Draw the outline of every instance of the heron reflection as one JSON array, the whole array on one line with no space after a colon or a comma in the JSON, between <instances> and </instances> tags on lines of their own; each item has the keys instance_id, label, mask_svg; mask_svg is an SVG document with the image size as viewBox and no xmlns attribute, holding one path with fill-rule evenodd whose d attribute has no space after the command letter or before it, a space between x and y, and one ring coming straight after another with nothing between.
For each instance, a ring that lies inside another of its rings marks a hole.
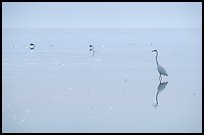
<instances>
[{"instance_id":1,"label":"heron reflection","mask_svg":"<svg viewBox=\"0 0 204 135\"><path fill-rule=\"evenodd\" d=\"M165 89L168 83L169 82L161 82L161 80L157 88L156 99L156 104L153 106L157 107L159 103L158 98L159 93Z\"/></svg>"}]
</instances>

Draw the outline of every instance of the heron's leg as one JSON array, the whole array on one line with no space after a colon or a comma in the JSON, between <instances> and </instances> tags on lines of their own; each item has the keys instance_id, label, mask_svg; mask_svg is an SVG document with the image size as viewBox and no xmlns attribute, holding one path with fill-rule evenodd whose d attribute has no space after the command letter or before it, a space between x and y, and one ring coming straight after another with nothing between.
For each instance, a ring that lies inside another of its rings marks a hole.
<instances>
[{"instance_id":1,"label":"heron's leg","mask_svg":"<svg viewBox=\"0 0 204 135\"><path fill-rule=\"evenodd\" d=\"M162 78L160 73L159 80L161 84Z\"/></svg>"}]
</instances>

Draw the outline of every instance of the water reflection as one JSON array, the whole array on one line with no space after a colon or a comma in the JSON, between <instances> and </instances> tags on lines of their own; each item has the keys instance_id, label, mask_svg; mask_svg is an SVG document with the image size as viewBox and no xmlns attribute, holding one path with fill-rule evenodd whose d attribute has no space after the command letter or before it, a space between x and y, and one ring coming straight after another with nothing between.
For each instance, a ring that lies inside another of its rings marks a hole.
<instances>
[{"instance_id":1,"label":"water reflection","mask_svg":"<svg viewBox=\"0 0 204 135\"><path fill-rule=\"evenodd\" d=\"M165 89L168 83L169 82L162 82L160 79L159 84L157 88L156 99L156 104L153 105L156 107L157 107L159 103L158 98L159 93Z\"/></svg>"}]
</instances>

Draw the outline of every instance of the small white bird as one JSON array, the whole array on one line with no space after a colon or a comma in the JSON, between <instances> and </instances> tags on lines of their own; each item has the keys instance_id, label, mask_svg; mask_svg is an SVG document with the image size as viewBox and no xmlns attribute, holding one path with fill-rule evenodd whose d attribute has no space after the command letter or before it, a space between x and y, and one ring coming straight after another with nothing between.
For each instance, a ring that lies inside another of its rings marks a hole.
<instances>
[{"instance_id":1,"label":"small white bird","mask_svg":"<svg viewBox=\"0 0 204 135\"><path fill-rule=\"evenodd\" d=\"M95 51L93 45L89 45L90 47L90 52L91 52L93 57L94 57Z\"/></svg>"},{"instance_id":2,"label":"small white bird","mask_svg":"<svg viewBox=\"0 0 204 135\"><path fill-rule=\"evenodd\" d=\"M161 82L160 77L162 80L161 75L168 76L168 75L165 69L160 65L159 64L157 59L158 55L158 51L157 50L153 50L152 52L156 52L156 62L158 71L160 75L159 79Z\"/></svg>"},{"instance_id":3,"label":"small white bird","mask_svg":"<svg viewBox=\"0 0 204 135\"><path fill-rule=\"evenodd\" d=\"M29 47L32 51L35 47L36 46L32 43L31 42Z\"/></svg>"}]
</instances>

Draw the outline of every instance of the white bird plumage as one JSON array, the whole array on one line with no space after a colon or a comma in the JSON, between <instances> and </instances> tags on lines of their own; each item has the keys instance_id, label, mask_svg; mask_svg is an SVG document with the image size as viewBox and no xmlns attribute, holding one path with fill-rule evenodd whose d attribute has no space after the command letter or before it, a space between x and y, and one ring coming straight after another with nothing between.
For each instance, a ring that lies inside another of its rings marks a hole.
<instances>
[{"instance_id":1,"label":"white bird plumage","mask_svg":"<svg viewBox=\"0 0 204 135\"><path fill-rule=\"evenodd\" d=\"M156 59L157 69L160 75L160 79L161 77L161 75L168 76L168 75L165 69L159 64L157 59L158 55L158 51L157 50L153 50L152 52L156 52Z\"/></svg>"},{"instance_id":2,"label":"white bird plumage","mask_svg":"<svg viewBox=\"0 0 204 135\"><path fill-rule=\"evenodd\" d=\"M166 71L162 66L158 64L157 66L158 72L162 75L168 76L167 72Z\"/></svg>"}]
</instances>

